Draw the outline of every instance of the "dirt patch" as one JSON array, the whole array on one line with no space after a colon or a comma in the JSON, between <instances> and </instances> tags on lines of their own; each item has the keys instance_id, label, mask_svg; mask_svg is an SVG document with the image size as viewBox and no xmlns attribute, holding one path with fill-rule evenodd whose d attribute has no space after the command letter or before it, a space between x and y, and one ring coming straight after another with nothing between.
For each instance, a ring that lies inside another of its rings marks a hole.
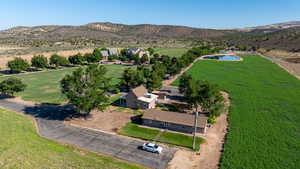
<instances>
[{"instance_id":1,"label":"dirt patch","mask_svg":"<svg viewBox=\"0 0 300 169\"><path fill-rule=\"evenodd\" d=\"M45 90L51 88L48 86L44 86L40 87L40 89Z\"/></svg>"},{"instance_id":2,"label":"dirt patch","mask_svg":"<svg viewBox=\"0 0 300 169\"><path fill-rule=\"evenodd\" d=\"M135 115L130 113L117 111L118 109L115 107L111 106L106 109L106 110L102 112L96 110L91 112L91 117L87 118L88 119L80 118L74 118L68 121L65 121L67 124L79 126L85 128L89 128L103 131L115 133L121 128L131 121L131 117Z\"/></svg>"},{"instance_id":3,"label":"dirt patch","mask_svg":"<svg viewBox=\"0 0 300 169\"><path fill-rule=\"evenodd\" d=\"M300 61L300 58L288 58L284 59L284 60L290 63L298 63L299 65Z\"/></svg>"},{"instance_id":4,"label":"dirt patch","mask_svg":"<svg viewBox=\"0 0 300 169\"><path fill-rule=\"evenodd\" d=\"M48 94L59 92L55 89L47 89L46 88L45 93L49 93Z\"/></svg>"},{"instance_id":5,"label":"dirt patch","mask_svg":"<svg viewBox=\"0 0 300 169\"><path fill-rule=\"evenodd\" d=\"M288 72L293 75L297 78L300 79L300 63L295 63L295 60L296 62L300 61L300 58L289 58L289 60L293 60L294 62L290 62L286 60L288 59L283 58L279 58L275 56L271 55L262 55L261 53L261 56L275 63L282 68Z\"/></svg>"},{"instance_id":6,"label":"dirt patch","mask_svg":"<svg viewBox=\"0 0 300 169\"><path fill-rule=\"evenodd\" d=\"M12 98L6 98L5 100L12 102L19 103L24 104L22 105L34 106L38 103L30 101L25 101L23 100L19 97L14 97Z\"/></svg>"},{"instance_id":7,"label":"dirt patch","mask_svg":"<svg viewBox=\"0 0 300 169\"><path fill-rule=\"evenodd\" d=\"M219 116L216 123L209 128L204 136L206 141L200 145L200 151L199 153L187 151L182 149L177 151L174 156L174 157L170 163L168 169L217 169L218 167L219 161L221 157L221 153L223 146L228 124L227 120L228 108L226 111ZM225 102L226 107L229 107L230 103L229 96L226 92L222 92Z\"/></svg>"}]
</instances>

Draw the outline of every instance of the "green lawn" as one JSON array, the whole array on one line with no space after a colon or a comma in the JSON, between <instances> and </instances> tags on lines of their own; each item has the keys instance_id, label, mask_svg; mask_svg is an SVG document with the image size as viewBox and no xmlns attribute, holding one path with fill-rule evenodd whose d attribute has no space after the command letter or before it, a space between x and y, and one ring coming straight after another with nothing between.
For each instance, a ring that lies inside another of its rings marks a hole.
<instances>
[{"instance_id":1,"label":"green lawn","mask_svg":"<svg viewBox=\"0 0 300 169\"><path fill-rule=\"evenodd\" d=\"M161 137L157 138L155 137L161 132L158 130L147 128L140 127L137 125L132 123L128 123L127 125L122 128L119 132L120 134L128 136L142 139L151 141L155 141L168 144L173 145L184 147L192 149L192 144L193 138L194 137L181 134L178 134L164 131L160 136ZM196 143L196 151L198 151L200 145L204 140L198 137L197 136Z\"/></svg>"},{"instance_id":2,"label":"green lawn","mask_svg":"<svg viewBox=\"0 0 300 169\"><path fill-rule=\"evenodd\" d=\"M35 126L30 118L12 111L10 111L0 108L0 129L1 133L0 142L0 168L6 168L42 169L48 168L57 169L84 169L97 169L109 169L113 168L136 169L141 167L114 159L113 158L82 150L80 150L71 146L66 146L41 137L37 134Z\"/></svg>"},{"instance_id":3,"label":"green lawn","mask_svg":"<svg viewBox=\"0 0 300 169\"><path fill-rule=\"evenodd\" d=\"M155 52L161 55L168 55L174 57L172 56L176 57L180 57L181 56L189 50L186 48L155 48Z\"/></svg>"},{"instance_id":4,"label":"green lawn","mask_svg":"<svg viewBox=\"0 0 300 169\"><path fill-rule=\"evenodd\" d=\"M77 69L78 68L66 68L68 69L55 70L44 72L39 72L26 74L22 74L12 75L13 76L19 78L23 80L23 82L27 84L27 87L25 91L17 94L17 95L23 97L21 98L28 101L32 101L44 103L61 103L67 100L66 99L60 92L60 87L59 83L62 78L67 74L68 74ZM115 65L104 65L108 70L107 76L108 74L108 76L113 78L113 83L116 84L121 76L123 71L126 67L127 66ZM10 77L8 76L2 77L0 77L0 81L4 79Z\"/></svg>"},{"instance_id":5,"label":"green lawn","mask_svg":"<svg viewBox=\"0 0 300 169\"><path fill-rule=\"evenodd\" d=\"M300 164L300 81L273 63L257 55L242 55L245 61L239 62L198 61L188 72L195 78L209 81L209 82L218 84L222 90L229 92L232 104L230 108L229 119L229 131L225 145L225 149L221 161L221 169L298 169ZM174 85L179 84L176 80Z\"/></svg>"}]
</instances>

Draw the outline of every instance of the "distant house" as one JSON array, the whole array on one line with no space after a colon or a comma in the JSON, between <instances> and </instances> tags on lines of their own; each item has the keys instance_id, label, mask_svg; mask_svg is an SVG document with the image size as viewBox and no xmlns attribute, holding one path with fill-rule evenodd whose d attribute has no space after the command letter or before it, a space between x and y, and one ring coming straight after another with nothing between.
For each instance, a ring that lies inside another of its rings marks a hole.
<instances>
[{"instance_id":1,"label":"distant house","mask_svg":"<svg viewBox=\"0 0 300 169\"><path fill-rule=\"evenodd\" d=\"M103 58L103 60L108 60L109 52L107 50L104 50L100 51L100 52Z\"/></svg>"},{"instance_id":2,"label":"distant house","mask_svg":"<svg viewBox=\"0 0 300 169\"><path fill-rule=\"evenodd\" d=\"M130 90L126 97L126 106L130 108L139 109L148 109L155 108L156 104L156 103L158 96L150 93L148 93L147 89L143 86L142 85L140 86Z\"/></svg>"},{"instance_id":3,"label":"distant house","mask_svg":"<svg viewBox=\"0 0 300 169\"><path fill-rule=\"evenodd\" d=\"M175 131L187 133L193 133L194 131L194 125L195 115L191 114L174 112L157 110L158 109L148 109L150 110L145 110L143 115L142 117L143 125L149 126L152 127L161 128ZM207 117L204 115L199 115L197 121L197 132L200 133L204 133L206 132L207 124Z\"/></svg>"},{"instance_id":4,"label":"distant house","mask_svg":"<svg viewBox=\"0 0 300 169\"><path fill-rule=\"evenodd\" d=\"M143 55L147 55L149 58L150 54L149 52L144 50L145 49L137 48L130 48L128 49L127 50L127 55L130 56L138 55L140 59Z\"/></svg>"},{"instance_id":5,"label":"distant house","mask_svg":"<svg viewBox=\"0 0 300 169\"><path fill-rule=\"evenodd\" d=\"M108 50L108 54L111 55L118 55L119 53L118 49L116 48L109 48Z\"/></svg>"}]
</instances>

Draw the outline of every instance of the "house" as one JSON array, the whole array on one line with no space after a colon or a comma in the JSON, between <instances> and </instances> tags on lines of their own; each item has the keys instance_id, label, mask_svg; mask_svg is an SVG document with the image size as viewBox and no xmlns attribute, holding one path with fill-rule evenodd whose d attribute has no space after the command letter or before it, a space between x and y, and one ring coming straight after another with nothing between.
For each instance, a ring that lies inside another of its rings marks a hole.
<instances>
[{"instance_id":1,"label":"house","mask_svg":"<svg viewBox=\"0 0 300 169\"><path fill-rule=\"evenodd\" d=\"M130 90L126 97L126 106L130 108L139 109L148 109L155 108L156 104L156 103L158 96L150 93L148 93L147 89L143 86L142 85L140 86Z\"/></svg>"},{"instance_id":2,"label":"house","mask_svg":"<svg viewBox=\"0 0 300 169\"><path fill-rule=\"evenodd\" d=\"M104 50L100 51L100 52L103 58L103 60L108 60L108 58L109 54L107 50Z\"/></svg>"},{"instance_id":3,"label":"house","mask_svg":"<svg viewBox=\"0 0 300 169\"><path fill-rule=\"evenodd\" d=\"M186 113L182 113L167 111L163 111L155 109L148 109L150 110L145 110L143 115L142 118L142 123L147 126L166 129L179 132L189 133L193 133L194 131L194 127L195 115ZM197 132L200 133L204 133L206 132L207 124L207 117L204 115L199 114L197 121Z\"/></svg>"},{"instance_id":4,"label":"house","mask_svg":"<svg viewBox=\"0 0 300 169\"><path fill-rule=\"evenodd\" d=\"M109 48L108 50L108 54L111 55L118 55L119 54L118 49L114 48Z\"/></svg>"},{"instance_id":5,"label":"house","mask_svg":"<svg viewBox=\"0 0 300 169\"><path fill-rule=\"evenodd\" d=\"M149 51L145 51L144 49L138 48L129 48L127 51L127 55L133 57L131 56L138 55L140 59L143 55L147 55L149 58L150 54Z\"/></svg>"}]
</instances>

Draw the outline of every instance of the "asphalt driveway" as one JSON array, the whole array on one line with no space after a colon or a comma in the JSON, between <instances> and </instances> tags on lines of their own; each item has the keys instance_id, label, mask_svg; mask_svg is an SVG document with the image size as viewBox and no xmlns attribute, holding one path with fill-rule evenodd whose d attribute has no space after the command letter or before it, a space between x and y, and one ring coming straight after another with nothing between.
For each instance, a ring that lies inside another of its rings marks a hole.
<instances>
[{"instance_id":1,"label":"asphalt driveway","mask_svg":"<svg viewBox=\"0 0 300 169\"><path fill-rule=\"evenodd\" d=\"M144 142L126 137L115 135L109 134L102 132L66 125L64 124L62 120L64 117L61 116L61 112L68 111L72 111L72 108L67 106L49 106L45 105L41 106L28 106L18 103L11 102L4 100L0 100L0 106L16 111L21 112L32 115L36 118L39 129L40 134L44 137L66 143L72 144L90 150L97 152L106 154L124 160L131 162L137 163L144 166L157 169L164 169L167 167L168 163L173 157L175 150L170 148L164 147L163 153L159 155L141 150L139 148Z\"/></svg>"}]
</instances>

